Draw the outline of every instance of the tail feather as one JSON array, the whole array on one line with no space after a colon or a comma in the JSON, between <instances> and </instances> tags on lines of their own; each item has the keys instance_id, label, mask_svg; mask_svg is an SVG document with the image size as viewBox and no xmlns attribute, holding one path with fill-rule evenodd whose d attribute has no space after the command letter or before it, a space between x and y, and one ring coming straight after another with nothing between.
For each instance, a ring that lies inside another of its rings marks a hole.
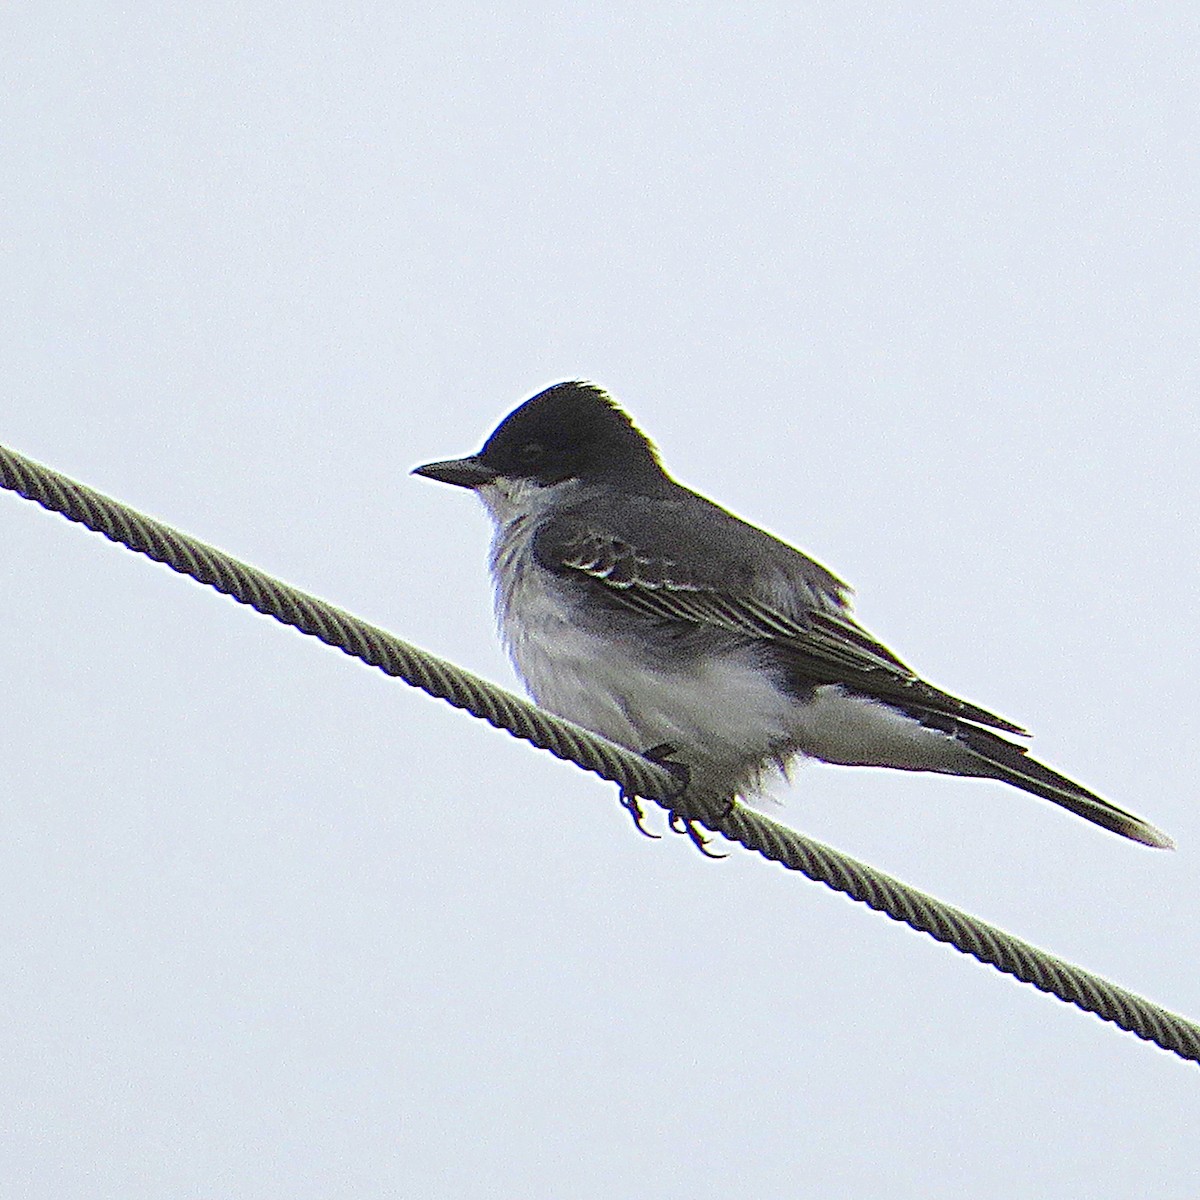
<instances>
[{"instance_id":1,"label":"tail feather","mask_svg":"<svg viewBox=\"0 0 1200 1200\"><path fill-rule=\"evenodd\" d=\"M1176 845L1169 836L1145 820L1114 805L1027 755L1026 750L987 730L959 724L953 733L959 743L979 761L980 774L997 779L1050 801L1104 828L1147 846L1170 849Z\"/></svg>"}]
</instances>

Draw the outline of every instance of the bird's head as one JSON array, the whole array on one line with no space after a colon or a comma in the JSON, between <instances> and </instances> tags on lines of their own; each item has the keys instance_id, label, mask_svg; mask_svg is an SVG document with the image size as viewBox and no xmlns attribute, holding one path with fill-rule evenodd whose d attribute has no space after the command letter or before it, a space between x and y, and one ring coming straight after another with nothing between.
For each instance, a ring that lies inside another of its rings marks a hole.
<instances>
[{"instance_id":1,"label":"bird's head","mask_svg":"<svg viewBox=\"0 0 1200 1200\"><path fill-rule=\"evenodd\" d=\"M478 453L464 458L432 463L415 468L414 474L481 492L485 500L489 499L486 489L548 489L570 481L591 482L613 481L627 488L664 476L653 444L604 390L592 383L575 381L556 384L527 400L501 422Z\"/></svg>"}]
</instances>

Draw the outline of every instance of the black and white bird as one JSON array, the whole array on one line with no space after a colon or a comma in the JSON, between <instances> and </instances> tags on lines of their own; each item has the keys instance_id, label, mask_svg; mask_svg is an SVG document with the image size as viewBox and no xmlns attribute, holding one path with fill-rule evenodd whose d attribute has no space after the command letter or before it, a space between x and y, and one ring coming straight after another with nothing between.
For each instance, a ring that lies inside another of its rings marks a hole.
<instances>
[{"instance_id":1,"label":"black and white bird","mask_svg":"<svg viewBox=\"0 0 1200 1200\"><path fill-rule=\"evenodd\" d=\"M847 585L819 563L671 479L651 443L607 393L589 382L563 382L537 394L505 418L476 455L419 466L414 473L475 491L496 523L491 559L500 629L522 680L540 705L636 752L669 749L700 794L724 798L755 795L769 775L800 755L835 764L872 766L1001 780L1147 846L1172 847L1172 840L1159 830L1030 757L1010 736L1027 736L1019 726L928 684L859 625L850 612Z\"/></svg>"}]
</instances>

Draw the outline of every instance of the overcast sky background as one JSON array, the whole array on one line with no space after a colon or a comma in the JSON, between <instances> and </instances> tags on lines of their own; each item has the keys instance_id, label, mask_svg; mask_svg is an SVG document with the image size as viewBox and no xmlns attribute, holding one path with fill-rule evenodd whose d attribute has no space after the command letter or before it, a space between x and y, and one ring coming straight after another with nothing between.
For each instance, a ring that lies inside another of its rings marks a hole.
<instances>
[{"instance_id":1,"label":"overcast sky background","mask_svg":"<svg viewBox=\"0 0 1200 1200\"><path fill-rule=\"evenodd\" d=\"M501 415L551 380L589 376L620 396L681 479L813 554L856 585L861 620L930 679L1032 727L1040 755L1176 836L1176 854L1145 851L999 784L811 766L802 769L777 814L823 840L1179 1011L1200 1019L1200 811L1197 806L1198 176L1198 16L1191 5L618 5L290 4L96 5L9 4L0 18L2 441L495 680L515 682L491 627L486 515L468 495L407 475L413 464L474 451ZM11 496L0 496L0 763L0 1175L30 1197L495 1196L1195 1197L1200 1170L1198 1069L743 851L712 864L680 838L639 838L607 785Z\"/></svg>"}]
</instances>

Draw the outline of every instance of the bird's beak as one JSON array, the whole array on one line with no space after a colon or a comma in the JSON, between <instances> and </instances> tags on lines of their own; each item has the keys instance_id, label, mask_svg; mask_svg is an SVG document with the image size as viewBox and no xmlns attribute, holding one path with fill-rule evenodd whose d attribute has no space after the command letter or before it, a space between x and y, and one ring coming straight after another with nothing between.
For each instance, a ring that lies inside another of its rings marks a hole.
<instances>
[{"instance_id":1,"label":"bird's beak","mask_svg":"<svg viewBox=\"0 0 1200 1200\"><path fill-rule=\"evenodd\" d=\"M496 472L482 463L478 454L461 459L441 461L427 464L414 468L412 473L441 482L470 489L474 489L493 482L498 477Z\"/></svg>"}]
</instances>

